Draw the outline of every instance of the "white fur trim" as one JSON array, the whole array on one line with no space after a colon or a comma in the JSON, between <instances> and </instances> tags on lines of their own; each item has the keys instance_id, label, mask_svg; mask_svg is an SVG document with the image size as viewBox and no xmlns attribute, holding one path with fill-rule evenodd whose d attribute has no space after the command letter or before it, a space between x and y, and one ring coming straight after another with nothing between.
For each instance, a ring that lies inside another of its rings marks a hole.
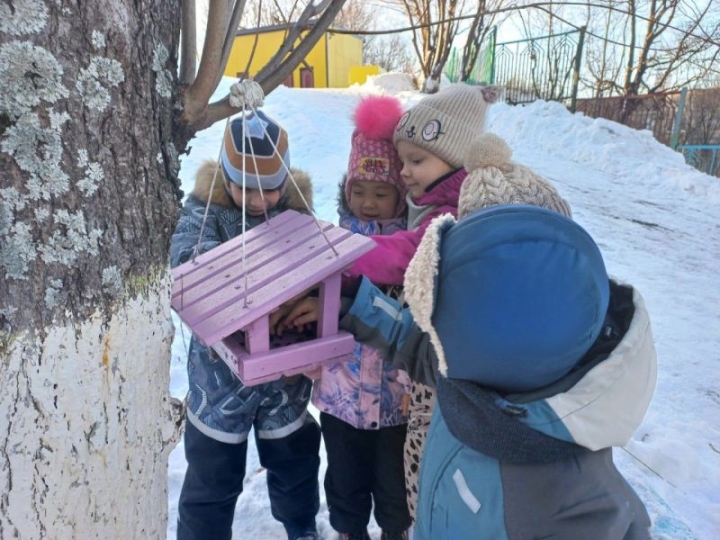
<instances>
[{"instance_id":1,"label":"white fur trim","mask_svg":"<svg viewBox=\"0 0 720 540\"><path fill-rule=\"evenodd\" d=\"M428 227L413 258L409 264L405 276L404 287L405 297L415 321L421 329L429 334L438 358L438 367L441 374L447 377L447 365L443 349L438 335L432 324L432 315L434 307L435 278L438 274L440 255L440 237L441 229L447 224L454 224L457 220L450 214L444 214L435 218Z\"/></svg>"}]
</instances>

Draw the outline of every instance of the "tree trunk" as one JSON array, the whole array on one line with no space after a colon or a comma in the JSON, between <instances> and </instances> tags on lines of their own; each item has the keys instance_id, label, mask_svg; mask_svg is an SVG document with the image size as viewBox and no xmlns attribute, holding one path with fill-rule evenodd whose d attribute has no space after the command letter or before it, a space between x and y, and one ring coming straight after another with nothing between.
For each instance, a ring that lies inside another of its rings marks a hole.
<instances>
[{"instance_id":1,"label":"tree trunk","mask_svg":"<svg viewBox=\"0 0 720 540\"><path fill-rule=\"evenodd\" d=\"M178 153L185 149L177 124L177 50L179 31L179 3L170 1L99 0L90 4L19 0L0 4L0 274L0 538L164 538L166 534L167 457L179 433L178 408L172 404L168 394L170 349L173 332L169 307L168 248L179 204Z\"/></svg>"}]
</instances>

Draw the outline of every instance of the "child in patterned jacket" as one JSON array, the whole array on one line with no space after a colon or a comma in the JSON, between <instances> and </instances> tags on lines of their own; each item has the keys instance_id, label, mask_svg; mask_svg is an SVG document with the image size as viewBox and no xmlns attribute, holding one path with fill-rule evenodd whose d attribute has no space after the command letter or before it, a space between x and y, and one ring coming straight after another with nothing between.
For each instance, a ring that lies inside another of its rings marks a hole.
<instances>
[{"instance_id":1,"label":"child in patterned jacket","mask_svg":"<svg viewBox=\"0 0 720 540\"><path fill-rule=\"evenodd\" d=\"M307 411L312 382L306 377L285 378L253 386L244 385L213 350L192 336L188 354L188 391L184 441L188 465L178 505L178 540L230 539L236 502L243 490L250 431L254 432L260 463L266 470L272 515L285 526L288 540L318 540L315 517L319 507L319 486L318 482L320 434L319 426ZM171 241L171 263L174 268L287 210L308 211L306 205L312 205L312 185L308 175L297 169L289 169L289 141L286 131L259 109L245 117L236 117L230 122L223 141L220 163L207 160L198 171L194 188L187 198Z\"/></svg>"},{"instance_id":2,"label":"child in patterned jacket","mask_svg":"<svg viewBox=\"0 0 720 540\"><path fill-rule=\"evenodd\" d=\"M411 521L406 502L404 482L403 449L407 426L407 413L403 410L402 401L409 387L407 375L395 369L371 347L357 344L353 360L323 366L313 394L313 403L319 410L328 463L325 479L325 488L332 526L343 534L342 539L368 539L367 527L373 502L375 518L382 530L382 539L404 539ZM401 164L392 142L392 134L403 109L397 99L387 96L373 96L362 100L355 111L355 125L347 173L340 186L339 204L340 226L363 235L387 235L406 228L405 187L400 177Z\"/></svg>"}]
</instances>

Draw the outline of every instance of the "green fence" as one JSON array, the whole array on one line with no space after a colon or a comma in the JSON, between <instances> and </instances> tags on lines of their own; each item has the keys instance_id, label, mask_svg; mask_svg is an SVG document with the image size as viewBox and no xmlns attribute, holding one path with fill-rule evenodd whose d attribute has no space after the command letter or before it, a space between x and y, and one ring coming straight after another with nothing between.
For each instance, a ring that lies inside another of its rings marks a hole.
<instances>
[{"instance_id":1,"label":"green fence","mask_svg":"<svg viewBox=\"0 0 720 540\"><path fill-rule=\"evenodd\" d=\"M720 145L679 145L677 148L683 155L687 163L700 170L712 176L720 177Z\"/></svg>"},{"instance_id":2,"label":"green fence","mask_svg":"<svg viewBox=\"0 0 720 540\"><path fill-rule=\"evenodd\" d=\"M473 83L498 84L505 87L505 100L510 103L528 103L538 99L569 102L570 108L574 110L578 92L579 73L584 42L585 28L563 33L502 43L495 43L495 28L489 33L466 82ZM461 54L454 48L446 65L445 73L451 82L457 82L461 77Z\"/></svg>"},{"instance_id":3,"label":"green fence","mask_svg":"<svg viewBox=\"0 0 720 540\"><path fill-rule=\"evenodd\" d=\"M485 39L485 46L482 47L472 68L469 75L464 82L471 84L493 84L495 77L495 49L497 28L493 27L488 33ZM462 69L462 56L457 49L453 48L445 67L444 73L451 82L457 82L461 79Z\"/></svg>"}]
</instances>

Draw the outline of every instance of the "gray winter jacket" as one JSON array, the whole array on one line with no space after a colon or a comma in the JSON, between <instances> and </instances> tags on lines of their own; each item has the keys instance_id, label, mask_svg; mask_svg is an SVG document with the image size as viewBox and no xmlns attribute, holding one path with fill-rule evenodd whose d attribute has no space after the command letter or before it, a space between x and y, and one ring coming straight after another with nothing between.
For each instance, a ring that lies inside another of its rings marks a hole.
<instances>
[{"instance_id":1,"label":"gray winter jacket","mask_svg":"<svg viewBox=\"0 0 720 540\"><path fill-rule=\"evenodd\" d=\"M193 336L189 347L188 364L189 390L187 400L187 417L202 433L221 442L232 443L243 443L254 424L260 438L282 438L303 426L312 384L306 377L295 377L291 380L283 379L255 386L245 386L216 353ZM222 171L217 171L218 176L213 187L213 177L216 173L216 164L209 160L201 166L197 174L195 187L186 200L171 241L171 265L175 267L189 260L196 253L203 253L243 233L242 210L234 204L224 185ZM276 206L268 212L268 218L273 217L288 209L307 213L307 208L300 195L312 206L312 188L309 176L302 171L291 169L297 187L288 179L287 189ZM265 222L264 216L246 216L245 230ZM203 222L208 199L210 203L204 227ZM202 239L198 246L198 238L202 228Z\"/></svg>"}]
</instances>

